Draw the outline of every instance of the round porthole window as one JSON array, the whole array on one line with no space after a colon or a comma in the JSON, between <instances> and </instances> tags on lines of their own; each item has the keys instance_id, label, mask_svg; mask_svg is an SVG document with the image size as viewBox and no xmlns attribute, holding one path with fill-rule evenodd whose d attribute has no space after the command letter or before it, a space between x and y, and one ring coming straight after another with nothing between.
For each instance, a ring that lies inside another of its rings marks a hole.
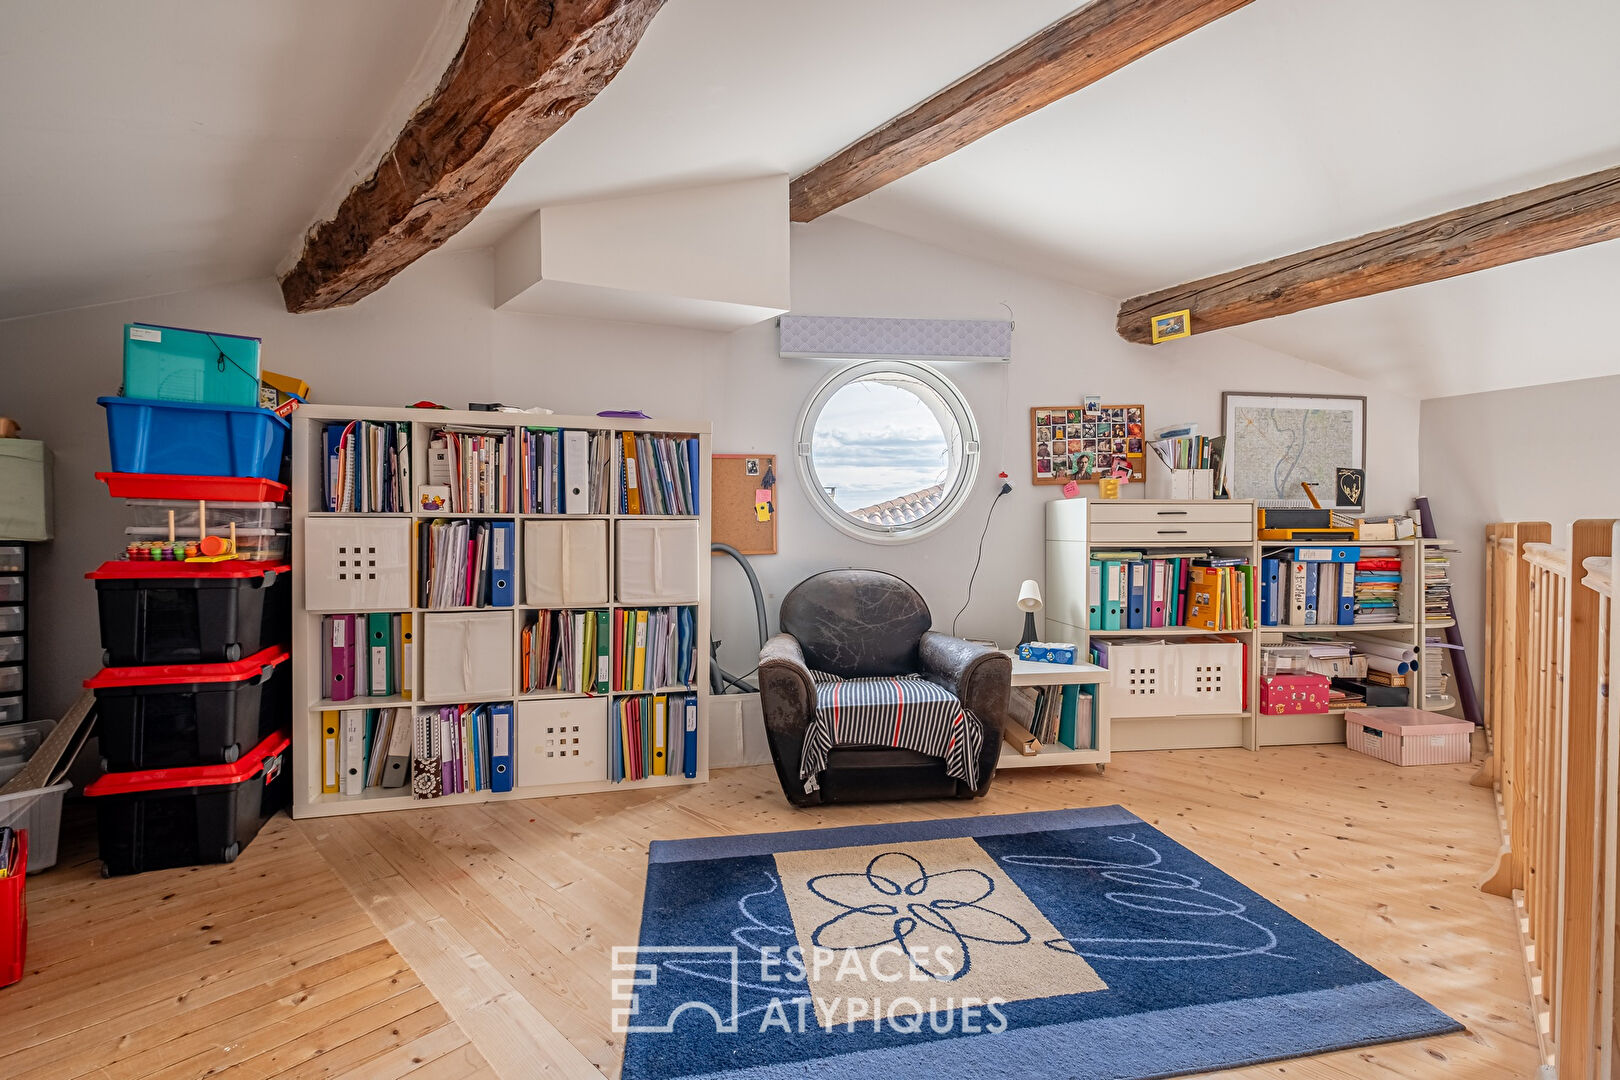
<instances>
[{"instance_id":1,"label":"round porthole window","mask_svg":"<svg viewBox=\"0 0 1620 1080\"><path fill-rule=\"evenodd\" d=\"M797 447L798 469L816 509L842 532L870 541L899 542L915 539L941 526L959 509L972 487L978 466L978 431L966 399L950 381L926 366L900 361L867 361L848 366L827 379L810 398L800 419Z\"/></svg>"}]
</instances>

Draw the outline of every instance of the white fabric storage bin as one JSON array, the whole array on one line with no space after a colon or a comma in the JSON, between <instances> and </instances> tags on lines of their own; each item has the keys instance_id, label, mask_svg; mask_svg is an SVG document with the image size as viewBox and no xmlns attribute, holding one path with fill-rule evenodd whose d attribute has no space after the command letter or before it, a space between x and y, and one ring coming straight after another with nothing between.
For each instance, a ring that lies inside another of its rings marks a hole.
<instances>
[{"instance_id":1,"label":"white fabric storage bin","mask_svg":"<svg viewBox=\"0 0 1620 1080\"><path fill-rule=\"evenodd\" d=\"M544 701L523 701L518 704L516 787L526 787L607 780L608 767L608 698L566 698Z\"/></svg>"},{"instance_id":2,"label":"white fabric storage bin","mask_svg":"<svg viewBox=\"0 0 1620 1080\"><path fill-rule=\"evenodd\" d=\"M609 600L607 540L607 522L603 520L578 521L525 521L523 534L524 596L526 605L545 608L604 606Z\"/></svg>"},{"instance_id":3,"label":"white fabric storage bin","mask_svg":"<svg viewBox=\"0 0 1620 1080\"><path fill-rule=\"evenodd\" d=\"M423 695L428 702L472 702L509 697L514 693L514 623L511 611L428 613L423 616Z\"/></svg>"},{"instance_id":4,"label":"white fabric storage bin","mask_svg":"<svg viewBox=\"0 0 1620 1080\"><path fill-rule=\"evenodd\" d=\"M411 521L403 519L367 521L344 518L310 518L305 520L304 571L306 608L313 611L359 611L409 608L412 604L410 572L411 540Z\"/></svg>"},{"instance_id":5,"label":"white fabric storage bin","mask_svg":"<svg viewBox=\"0 0 1620 1080\"><path fill-rule=\"evenodd\" d=\"M699 522L691 520L622 520L618 523L617 544L617 599L623 603L659 605L699 602Z\"/></svg>"},{"instance_id":6,"label":"white fabric storage bin","mask_svg":"<svg viewBox=\"0 0 1620 1080\"><path fill-rule=\"evenodd\" d=\"M1151 717L1182 715L1228 715L1243 711L1243 643L1210 640L1180 643L1107 641L1106 665L1111 673L1108 709L1114 718ZM1095 636L1106 640L1106 631Z\"/></svg>"}]
</instances>

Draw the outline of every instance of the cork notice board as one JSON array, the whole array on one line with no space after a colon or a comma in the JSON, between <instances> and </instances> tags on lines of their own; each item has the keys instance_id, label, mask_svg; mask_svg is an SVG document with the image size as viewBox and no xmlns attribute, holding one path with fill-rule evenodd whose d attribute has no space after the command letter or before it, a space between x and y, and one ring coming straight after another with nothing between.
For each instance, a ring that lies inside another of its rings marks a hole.
<instances>
[{"instance_id":1,"label":"cork notice board","mask_svg":"<svg viewBox=\"0 0 1620 1080\"><path fill-rule=\"evenodd\" d=\"M729 544L744 555L764 555L777 553L776 456L769 454L713 454L712 459L712 542ZM759 522L755 507L755 494L762 487L771 491L772 510L768 521Z\"/></svg>"}]
</instances>

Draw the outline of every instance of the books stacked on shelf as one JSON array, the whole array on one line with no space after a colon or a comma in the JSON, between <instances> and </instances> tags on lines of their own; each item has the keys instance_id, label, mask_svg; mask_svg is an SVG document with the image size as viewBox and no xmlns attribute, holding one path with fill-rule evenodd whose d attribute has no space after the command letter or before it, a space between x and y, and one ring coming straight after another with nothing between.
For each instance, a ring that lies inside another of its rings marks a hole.
<instances>
[{"instance_id":1,"label":"books stacked on shelf","mask_svg":"<svg viewBox=\"0 0 1620 1080\"><path fill-rule=\"evenodd\" d=\"M411 467L410 424L406 422L353 421L345 424L328 424L323 429L322 444L327 464L324 475L324 509L329 512L362 513L401 513L411 511Z\"/></svg>"},{"instance_id":2,"label":"books stacked on shelf","mask_svg":"<svg viewBox=\"0 0 1620 1080\"><path fill-rule=\"evenodd\" d=\"M410 723L409 738L412 795L421 800L449 795L481 791L499 793L512 791L516 783L513 750L515 744L514 709L511 703L448 705L416 714Z\"/></svg>"},{"instance_id":3,"label":"books stacked on shelf","mask_svg":"<svg viewBox=\"0 0 1620 1080\"><path fill-rule=\"evenodd\" d=\"M1261 626L1302 626L1351 625L1354 620L1356 560L1360 549L1353 546L1307 545L1289 548L1267 549L1261 560L1259 595Z\"/></svg>"},{"instance_id":4,"label":"books stacked on shelf","mask_svg":"<svg viewBox=\"0 0 1620 1080\"><path fill-rule=\"evenodd\" d=\"M1426 709L1441 710L1450 708L1456 703L1449 691L1451 675L1446 669L1445 656L1449 650L1458 650L1459 646L1448 644L1442 636L1428 635L1425 640L1424 656L1421 666Z\"/></svg>"},{"instance_id":5,"label":"books stacked on shelf","mask_svg":"<svg viewBox=\"0 0 1620 1080\"><path fill-rule=\"evenodd\" d=\"M1453 624L1451 589L1449 577L1450 555L1458 549L1450 545L1428 544L1424 546L1423 569L1424 601L1425 622L1427 626L1444 627Z\"/></svg>"},{"instance_id":6,"label":"books stacked on shelf","mask_svg":"<svg viewBox=\"0 0 1620 1080\"><path fill-rule=\"evenodd\" d=\"M357 697L412 697L413 645L412 613L330 614L323 617L321 634L322 696L329 701L347 701Z\"/></svg>"},{"instance_id":7,"label":"books stacked on shelf","mask_svg":"<svg viewBox=\"0 0 1620 1080\"><path fill-rule=\"evenodd\" d=\"M427 485L446 488L447 510L452 513L514 513L517 470L514 451L515 440L512 430L446 427L431 431L427 469Z\"/></svg>"},{"instance_id":8,"label":"books stacked on shelf","mask_svg":"<svg viewBox=\"0 0 1620 1080\"><path fill-rule=\"evenodd\" d=\"M697 698L690 694L661 694L615 698L611 703L609 722L609 778L612 782L633 781L659 776L683 776L695 779L697 768Z\"/></svg>"},{"instance_id":9,"label":"books stacked on shelf","mask_svg":"<svg viewBox=\"0 0 1620 1080\"><path fill-rule=\"evenodd\" d=\"M1261 646L1267 658L1262 674L1287 674L1296 673L1325 675L1330 678L1353 678L1365 675L1367 668L1366 656L1356 652L1355 647L1344 639L1291 634L1284 636L1280 646ZM1291 662L1285 664L1278 661L1279 655L1288 657ZM1265 670L1268 665L1275 670Z\"/></svg>"},{"instance_id":10,"label":"books stacked on shelf","mask_svg":"<svg viewBox=\"0 0 1620 1080\"><path fill-rule=\"evenodd\" d=\"M1399 622L1399 597L1402 581L1402 566L1399 548L1386 546L1363 546L1356 563L1354 625L1379 625Z\"/></svg>"},{"instance_id":11,"label":"books stacked on shelf","mask_svg":"<svg viewBox=\"0 0 1620 1080\"><path fill-rule=\"evenodd\" d=\"M1252 629L1255 591L1254 569L1246 559L1217 557L1210 550L1151 554L1139 550L1093 551L1089 567L1089 629L1100 631L1185 627L1211 631Z\"/></svg>"},{"instance_id":12,"label":"books stacked on shelf","mask_svg":"<svg viewBox=\"0 0 1620 1080\"><path fill-rule=\"evenodd\" d=\"M1069 749L1094 749L1094 700L1090 687L1075 685L1053 685L1040 687L1024 686L1014 687L1010 700L1010 718L1026 728L1041 746L1060 745Z\"/></svg>"},{"instance_id":13,"label":"books stacked on shelf","mask_svg":"<svg viewBox=\"0 0 1620 1080\"><path fill-rule=\"evenodd\" d=\"M659 435L622 432L620 512L628 514L671 515L696 515L699 511L699 438L688 436Z\"/></svg>"},{"instance_id":14,"label":"books stacked on shelf","mask_svg":"<svg viewBox=\"0 0 1620 1080\"><path fill-rule=\"evenodd\" d=\"M647 691L676 686L691 686L696 678L696 609L691 607L665 607L648 609L619 609L612 612L612 685L615 690Z\"/></svg>"},{"instance_id":15,"label":"books stacked on shelf","mask_svg":"<svg viewBox=\"0 0 1620 1080\"><path fill-rule=\"evenodd\" d=\"M330 794L361 795L367 789L403 788L409 779L412 750L412 716L409 708L326 710L322 712L322 791Z\"/></svg>"},{"instance_id":16,"label":"books stacked on shelf","mask_svg":"<svg viewBox=\"0 0 1620 1080\"><path fill-rule=\"evenodd\" d=\"M465 607L513 607L516 598L515 521L478 521L437 519L429 523L417 523L419 607L442 609Z\"/></svg>"},{"instance_id":17,"label":"books stacked on shelf","mask_svg":"<svg viewBox=\"0 0 1620 1080\"><path fill-rule=\"evenodd\" d=\"M613 462L611 435L605 431L563 430L531 427L519 434L519 475L518 510L526 514L605 514L609 513Z\"/></svg>"},{"instance_id":18,"label":"books stacked on shelf","mask_svg":"<svg viewBox=\"0 0 1620 1080\"><path fill-rule=\"evenodd\" d=\"M1416 650L1402 641L1363 636L1356 641L1354 659L1364 665L1361 674L1346 674L1334 677L1334 686L1350 695L1360 698L1365 705L1377 707L1406 706L1410 703L1409 686L1416 681L1418 659Z\"/></svg>"},{"instance_id":19,"label":"books stacked on shelf","mask_svg":"<svg viewBox=\"0 0 1620 1080\"><path fill-rule=\"evenodd\" d=\"M541 610L522 629L520 647L521 683L523 693L567 693L606 694L609 688L610 611L602 609L581 611Z\"/></svg>"}]
</instances>

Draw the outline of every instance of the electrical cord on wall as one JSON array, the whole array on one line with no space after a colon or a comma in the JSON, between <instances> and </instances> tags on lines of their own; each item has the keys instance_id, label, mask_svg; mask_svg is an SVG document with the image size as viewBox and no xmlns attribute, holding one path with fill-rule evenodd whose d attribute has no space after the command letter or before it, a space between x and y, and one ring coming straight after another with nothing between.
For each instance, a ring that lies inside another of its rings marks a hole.
<instances>
[{"instance_id":1,"label":"electrical cord on wall","mask_svg":"<svg viewBox=\"0 0 1620 1080\"><path fill-rule=\"evenodd\" d=\"M972 590L976 575L982 561L983 546L995 507L1001 498L1012 491L1012 485L1006 480L1006 475L1002 473L1002 482L1000 488L989 507L979 541L975 564L968 583L967 596L962 606L953 618L951 633L955 636L958 621L971 602Z\"/></svg>"}]
</instances>

